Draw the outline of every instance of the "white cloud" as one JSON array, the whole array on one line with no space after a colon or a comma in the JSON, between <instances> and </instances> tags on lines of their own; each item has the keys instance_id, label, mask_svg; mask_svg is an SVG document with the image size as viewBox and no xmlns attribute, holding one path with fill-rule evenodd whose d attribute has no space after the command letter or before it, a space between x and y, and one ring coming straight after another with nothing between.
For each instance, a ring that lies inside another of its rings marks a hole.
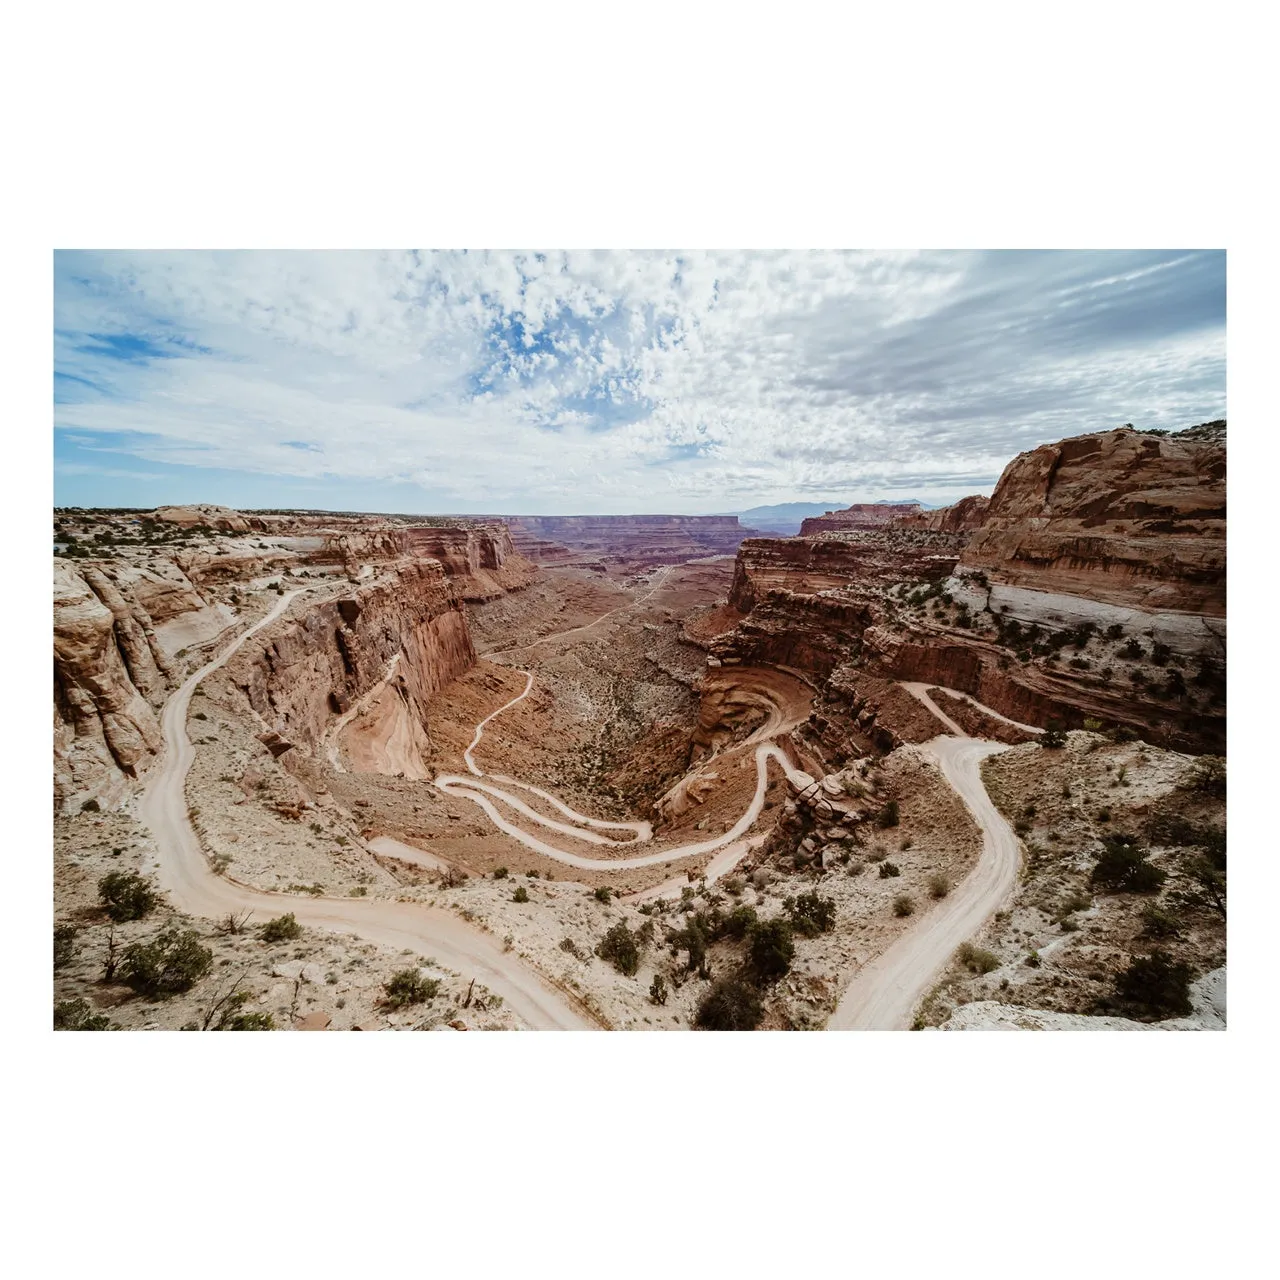
<instances>
[{"instance_id":1,"label":"white cloud","mask_svg":"<svg viewBox=\"0 0 1280 1280\"><path fill-rule=\"evenodd\" d=\"M1013 453L1048 439L1125 422L1178 427L1223 412L1226 336L1217 294L1225 285L1221 256L1135 253L1042 255L786 253L270 253L62 254L57 262L57 369L78 382L73 402L57 405L57 425L79 434L100 433L140 459L293 477L416 482L453 510L714 510L794 498L879 496L909 486L915 496L942 500L988 484Z\"/></svg>"}]
</instances>

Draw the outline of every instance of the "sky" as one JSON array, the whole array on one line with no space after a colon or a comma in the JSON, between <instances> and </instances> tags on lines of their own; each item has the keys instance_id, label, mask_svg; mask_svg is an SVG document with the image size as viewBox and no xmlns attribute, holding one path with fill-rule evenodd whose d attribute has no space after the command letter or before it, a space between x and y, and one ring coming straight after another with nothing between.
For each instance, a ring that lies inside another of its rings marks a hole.
<instances>
[{"instance_id":1,"label":"sky","mask_svg":"<svg viewBox=\"0 0 1280 1280\"><path fill-rule=\"evenodd\" d=\"M504 514L715 513L766 504L915 498L937 504L991 489L1012 456L1043 443L1124 424L1175 429L1226 415L1226 255L1221 251L870 252L62 251L55 254L55 504L144 507L206 501L235 507Z\"/></svg>"}]
</instances>

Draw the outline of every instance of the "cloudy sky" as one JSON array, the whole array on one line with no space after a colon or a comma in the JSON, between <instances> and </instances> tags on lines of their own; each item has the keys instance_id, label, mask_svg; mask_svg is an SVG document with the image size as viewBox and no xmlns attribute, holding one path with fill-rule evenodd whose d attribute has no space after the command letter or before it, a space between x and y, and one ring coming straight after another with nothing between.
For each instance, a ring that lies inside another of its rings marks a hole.
<instances>
[{"instance_id":1,"label":"cloudy sky","mask_svg":"<svg viewBox=\"0 0 1280 1280\"><path fill-rule=\"evenodd\" d=\"M234 506L491 513L718 512L783 501L837 502L914 497L937 503L989 489L1013 454L1049 440L1119 425L1176 428L1225 415L1225 254L1211 250L1017 253L705 252L59 252L55 258L55 500L58 505L129 505L210 500Z\"/></svg>"}]
</instances>

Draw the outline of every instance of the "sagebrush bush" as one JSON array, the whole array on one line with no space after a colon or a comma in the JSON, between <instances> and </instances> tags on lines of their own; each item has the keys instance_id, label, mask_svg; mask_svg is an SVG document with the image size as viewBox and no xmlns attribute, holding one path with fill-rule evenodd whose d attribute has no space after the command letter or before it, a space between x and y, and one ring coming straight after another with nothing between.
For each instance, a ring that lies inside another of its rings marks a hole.
<instances>
[{"instance_id":1,"label":"sagebrush bush","mask_svg":"<svg viewBox=\"0 0 1280 1280\"><path fill-rule=\"evenodd\" d=\"M763 983L770 983L778 980L789 972L794 955L793 929L789 922L781 918L757 923L751 932L748 953L750 969L756 978Z\"/></svg>"},{"instance_id":2,"label":"sagebrush bush","mask_svg":"<svg viewBox=\"0 0 1280 1280\"><path fill-rule=\"evenodd\" d=\"M99 898L108 916L117 923L142 919L156 907L158 899L150 882L136 872L110 872L100 879L98 885Z\"/></svg>"},{"instance_id":3,"label":"sagebrush bush","mask_svg":"<svg viewBox=\"0 0 1280 1280\"><path fill-rule=\"evenodd\" d=\"M64 967L74 958L78 951L76 943L77 929L71 925L55 926L53 933L53 966L55 971Z\"/></svg>"},{"instance_id":4,"label":"sagebrush bush","mask_svg":"<svg viewBox=\"0 0 1280 1280\"><path fill-rule=\"evenodd\" d=\"M153 999L165 999L188 990L209 971L213 960L213 952L202 945L196 931L169 926L148 942L134 944L125 949L120 966L120 972L127 984L139 993Z\"/></svg>"},{"instance_id":5,"label":"sagebrush bush","mask_svg":"<svg viewBox=\"0 0 1280 1280\"><path fill-rule=\"evenodd\" d=\"M260 930L260 939L266 942L273 943L295 940L300 937L303 931L294 914L288 913L264 923Z\"/></svg>"},{"instance_id":6,"label":"sagebrush bush","mask_svg":"<svg viewBox=\"0 0 1280 1280\"><path fill-rule=\"evenodd\" d=\"M596 900L606 904L612 899L612 892L610 888L606 886L599 886L594 891L594 896Z\"/></svg>"},{"instance_id":7,"label":"sagebrush bush","mask_svg":"<svg viewBox=\"0 0 1280 1280\"><path fill-rule=\"evenodd\" d=\"M619 972L629 977L634 976L639 966L640 952L636 938L623 921L619 921L607 931L596 949L596 954L610 964Z\"/></svg>"},{"instance_id":8,"label":"sagebrush bush","mask_svg":"<svg viewBox=\"0 0 1280 1280\"><path fill-rule=\"evenodd\" d=\"M915 909L915 904L913 898L908 894L903 893L896 896L893 903L894 915L898 917L906 917L912 914Z\"/></svg>"},{"instance_id":9,"label":"sagebrush bush","mask_svg":"<svg viewBox=\"0 0 1280 1280\"><path fill-rule=\"evenodd\" d=\"M724 935L735 940L740 940L748 935L757 922L757 914L754 908L748 905L739 905L724 919L723 928Z\"/></svg>"},{"instance_id":10,"label":"sagebrush bush","mask_svg":"<svg viewBox=\"0 0 1280 1280\"><path fill-rule=\"evenodd\" d=\"M85 999L78 999L56 1002L53 1012L53 1029L58 1030L89 1031L103 1031L110 1029L110 1019L104 1015L94 1014Z\"/></svg>"},{"instance_id":11,"label":"sagebrush bush","mask_svg":"<svg viewBox=\"0 0 1280 1280\"><path fill-rule=\"evenodd\" d=\"M885 829L896 827L900 821L898 800L894 799L889 801L882 809L877 817L877 824L880 828Z\"/></svg>"},{"instance_id":12,"label":"sagebrush bush","mask_svg":"<svg viewBox=\"0 0 1280 1280\"><path fill-rule=\"evenodd\" d=\"M665 1006L669 994L665 978L660 974L655 974L650 987L649 994L650 1002L658 1006Z\"/></svg>"},{"instance_id":13,"label":"sagebrush bush","mask_svg":"<svg viewBox=\"0 0 1280 1280\"><path fill-rule=\"evenodd\" d=\"M718 1031L744 1031L756 1029L763 1016L763 1006L758 990L740 978L725 978L717 982L703 999L698 1008L695 1021L696 1029Z\"/></svg>"},{"instance_id":14,"label":"sagebrush bush","mask_svg":"<svg viewBox=\"0 0 1280 1280\"><path fill-rule=\"evenodd\" d=\"M880 863L879 870L879 878L893 878L901 875L900 869L895 863L886 860Z\"/></svg>"},{"instance_id":15,"label":"sagebrush bush","mask_svg":"<svg viewBox=\"0 0 1280 1280\"><path fill-rule=\"evenodd\" d=\"M527 889L524 885L518 885L513 893L512 901L516 903L528 903L530 899Z\"/></svg>"},{"instance_id":16,"label":"sagebrush bush","mask_svg":"<svg viewBox=\"0 0 1280 1280\"><path fill-rule=\"evenodd\" d=\"M812 937L830 930L835 924L835 899L822 897L815 891L810 891L793 898L787 898L784 902L784 908L796 932L807 937Z\"/></svg>"},{"instance_id":17,"label":"sagebrush bush","mask_svg":"<svg viewBox=\"0 0 1280 1280\"><path fill-rule=\"evenodd\" d=\"M957 950L955 958L962 967L974 974L986 974L1000 967L1001 962L995 954L988 950L978 947L966 941Z\"/></svg>"},{"instance_id":18,"label":"sagebrush bush","mask_svg":"<svg viewBox=\"0 0 1280 1280\"><path fill-rule=\"evenodd\" d=\"M946 897L950 891L951 886L948 878L944 873L936 872L929 876L927 883L930 894L933 898L938 899Z\"/></svg>"},{"instance_id":19,"label":"sagebrush bush","mask_svg":"<svg viewBox=\"0 0 1280 1280\"><path fill-rule=\"evenodd\" d=\"M1090 883L1109 892L1156 893L1167 880L1167 873L1148 862L1146 852L1129 836L1121 835L1104 837L1104 851L1099 855L1091 874Z\"/></svg>"},{"instance_id":20,"label":"sagebrush bush","mask_svg":"<svg viewBox=\"0 0 1280 1280\"><path fill-rule=\"evenodd\" d=\"M439 993L440 980L424 977L418 968L406 968L393 974L383 985L383 1002L391 1008L400 1008L423 1003L432 999Z\"/></svg>"},{"instance_id":21,"label":"sagebrush bush","mask_svg":"<svg viewBox=\"0 0 1280 1280\"><path fill-rule=\"evenodd\" d=\"M1194 971L1188 964L1173 961L1166 952L1157 949L1148 956L1134 959L1126 970L1117 975L1115 982L1116 995L1127 1005L1141 1016L1154 1017L1183 1016L1191 1012L1189 987Z\"/></svg>"},{"instance_id":22,"label":"sagebrush bush","mask_svg":"<svg viewBox=\"0 0 1280 1280\"><path fill-rule=\"evenodd\" d=\"M1143 922L1143 936L1163 939L1178 937L1182 931L1181 923L1178 917L1170 911L1153 902L1144 905L1141 915Z\"/></svg>"}]
</instances>

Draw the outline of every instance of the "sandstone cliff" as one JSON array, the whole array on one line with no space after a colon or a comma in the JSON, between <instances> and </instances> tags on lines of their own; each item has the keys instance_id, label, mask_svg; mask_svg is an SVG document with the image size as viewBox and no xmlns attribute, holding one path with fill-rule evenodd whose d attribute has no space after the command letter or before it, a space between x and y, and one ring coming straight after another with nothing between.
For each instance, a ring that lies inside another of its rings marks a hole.
<instances>
[{"instance_id":1,"label":"sandstone cliff","mask_svg":"<svg viewBox=\"0 0 1280 1280\"><path fill-rule=\"evenodd\" d=\"M350 577L357 578L363 565L410 558L439 560L457 598L477 602L492 599L530 584L536 574L536 567L516 549L509 530L502 524L425 525L352 521L344 525L317 529L318 544L302 553L309 564L341 564Z\"/></svg>"},{"instance_id":2,"label":"sandstone cliff","mask_svg":"<svg viewBox=\"0 0 1280 1280\"><path fill-rule=\"evenodd\" d=\"M972 497L939 512L908 512L887 526L830 530L815 539L748 539L737 557L730 606L744 616L711 646L715 662L787 665L818 679L822 688L807 738L828 754L894 746L934 727L893 691L897 681L921 681L963 690L1010 718L1043 727L1052 719L1076 728L1088 721L1126 728L1157 744L1192 751L1221 751L1225 743L1225 437L1220 423L1213 428L1165 436L1125 430L1078 437L1026 453L1009 464L992 498ZM949 540L946 548L910 544L909 538Z\"/></svg>"},{"instance_id":3,"label":"sandstone cliff","mask_svg":"<svg viewBox=\"0 0 1280 1280\"><path fill-rule=\"evenodd\" d=\"M851 529L864 529L880 527L920 513L922 509L919 503L886 503L853 504L849 507L817 517L805 518L800 529L800 536L805 537Z\"/></svg>"},{"instance_id":4,"label":"sandstone cliff","mask_svg":"<svg viewBox=\"0 0 1280 1280\"><path fill-rule=\"evenodd\" d=\"M240 688L266 727L288 742L313 753L335 721L384 680L402 705L407 725L422 727L424 741L429 696L474 664L475 655L461 604L454 597L439 560L425 559L402 561L343 598L322 602L280 623L239 651L226 666L227 678Z\"/></svg>"},{"instance_id":5,"label":"sandstone cliff","mask_svg":"<svg viewBox=\"0 0 1280 1280\"><path fill-rule=\"evenodd\" d=\"M895 522L903 528L918 528L951 533L970 533L980 528L986 520L990 499L981 495L970 495L949 506L927 511L922 509L902 516Z\"/></svg>"},{"instance_id":6,"label":"sandstone cliff","mask_svg":"<svg viewBox=\"0 0 1280 1280\"><path fill-rule=\"evenodd\" d=\"M54 784L56 808L70 812L89 799L111 802L122 794L127 780L138 776L160 747L159 727L150 697L159 703L167 686L167 670L162 652L152 642L150 620L136 603L128 601L98 567L87 567L82 574L65 561L54 562Z\"/></svg>"},{"instance_id":7,"label":"sandstone cliff","mask_svg":"<svg viewBox=\"0 0 1280 1280\"><path fill-rule=\"evenodd\" d=\"M748 610L769 592L778 589L806 595L834 588L885 586L901 581L931 581L946 578L955 568L962 543L957 539L922 533L881 530L879 534L861 537L855 531L839 538L819 539L754 538L743 541L736 559L729 603L741 610Z\"/></svg>"},{"instance_id":8,"label":"sandstone cliff","mask_svg":"<svg viewBox=\"0 0 1280 1280\"><path fill-rule=\"evenodd\" d=\"M1177 611L1224 618L1226 601L1226 441L1151 435L1122 429L1072 438L1022 454L1007 466L991 499L984 522L965 550L960 567L969 574L985 573L991 582L1029 590L1079 596L1106 603L1153 612Z\"/></svg>"}]
</instances>

